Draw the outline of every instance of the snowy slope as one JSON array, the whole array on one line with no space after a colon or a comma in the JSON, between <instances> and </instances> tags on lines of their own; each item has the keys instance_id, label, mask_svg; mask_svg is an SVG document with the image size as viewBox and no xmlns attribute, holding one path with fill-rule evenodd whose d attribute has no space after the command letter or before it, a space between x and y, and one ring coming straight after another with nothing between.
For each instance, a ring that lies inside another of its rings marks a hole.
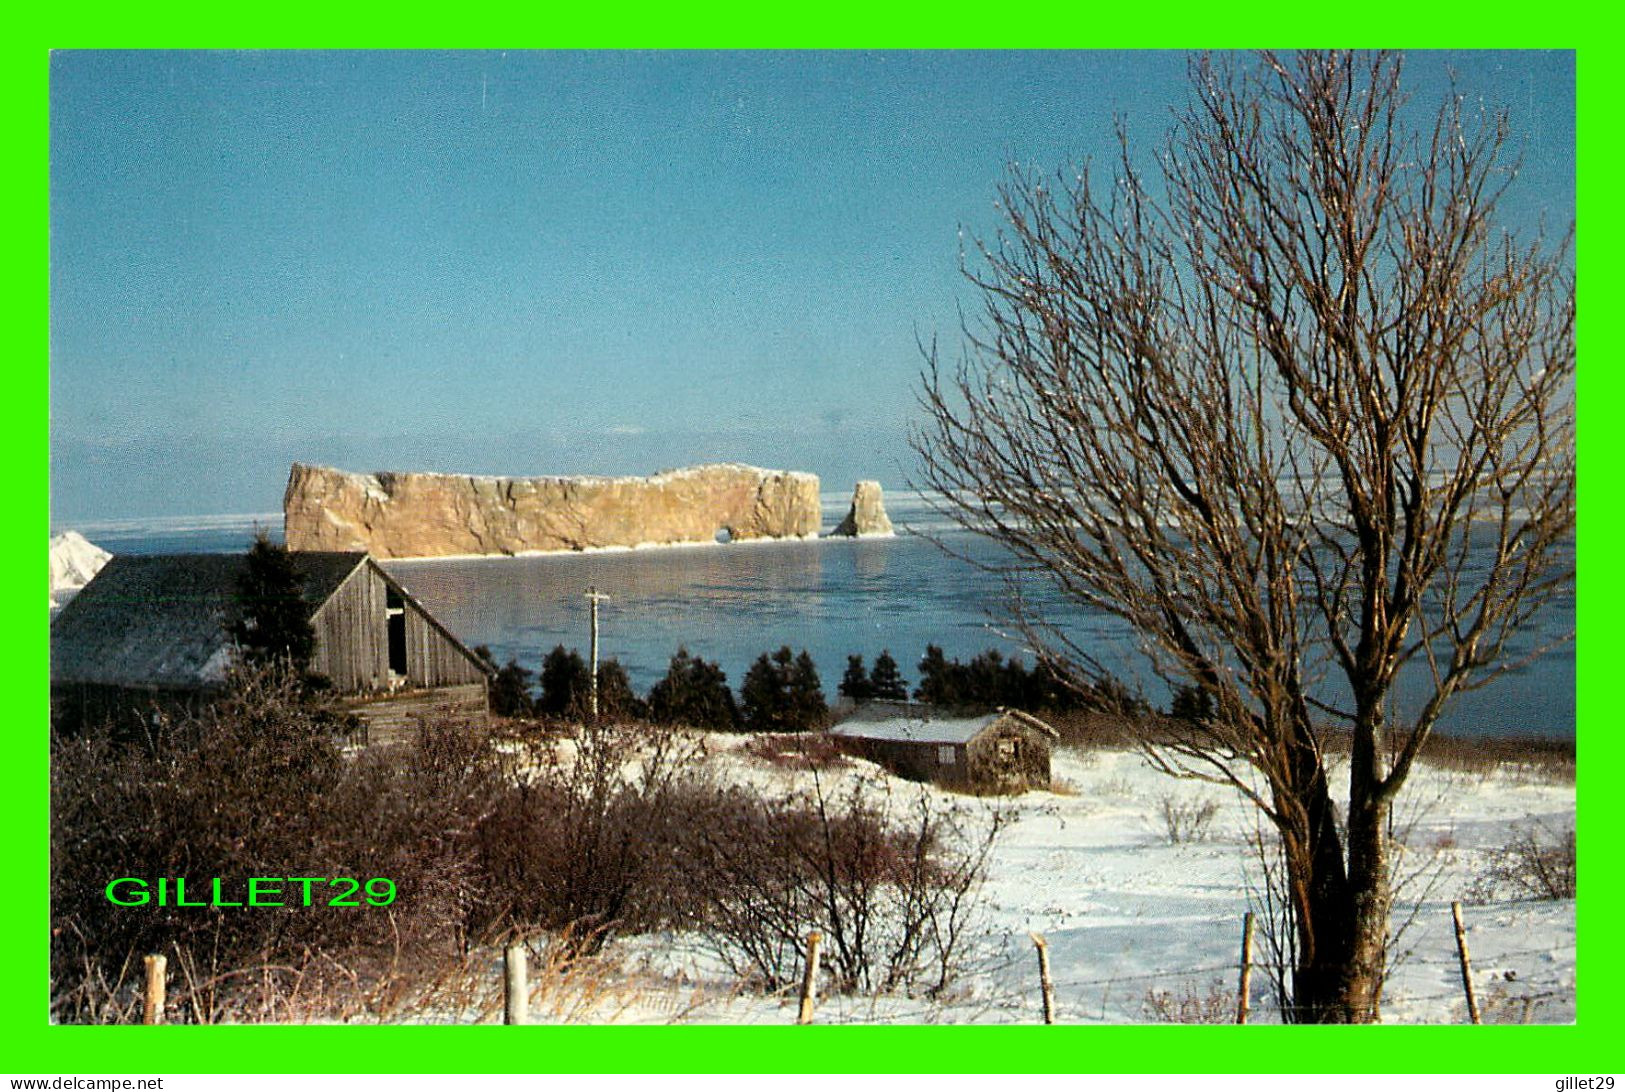
<instances>
[{"instance_id":1,"label":"snowy slope","mask_svg":"<svg viewBox=\"0 0 1625 1092\"><path fill-rule=\"evenodd\" d=\"M999 802L943 794L888 778L860 762L843 774L824 773L826 791L839 792L842 779L864 777L889 794L929 793L965 806L1010 808L1018 821L1000 836L984 891L987 906L974 963L951 1000L821 998L819 1023L1031 1023L1040 1019L1037 965L1029 931L1048 938L1059 1021L1071 1023L1151 1022L1202 1009L1233 1020L1240 941L1249 885L1257 882L1253 813L1235 794L1211 785L1173 780L1151 769L1137 752L1063 750L1053 760L1058 792L1035 792ZM1474 902L1473 885L1515 835L1531 829L1558 836L1574 823L1574 786L1516 767L1473 775L1426 766L1418 769L1396 817L1405 848L1395 869L1404 886L1396 900L1395 925L1408 922L1394 949L1402 954L1384 992L1383 1014L1388 1023L1455 1023L1466 1019L1449 904L1462 898L1479 1002L1487 1022L1567 1022L1575 1019L1575 901L1535 902L1498 895ZM623 937L615 946L626 977L612 1007L586 1012L573 1008L569 1019L612 1022L780 1023L794 1021L795 998L764 998L739 991L692 936ZM707 742L719 777L755 784L765 791L788 790L795 775L746 757L737 737L715 736ZM1163 809L1215 803L1205 839L1171 844ZM1259 929L1251 994L1253 1022L1279 1022L1269 982L1267 937Z\"/></svg>"},{"instance_id":2,"label":"snowy slope","mask_svg":"<svg viewBox=\"0 0 1625 1092\"><path fill-rule=\"evenodd\" d=\"M49 554L50 607L53 611L61 606L75 593L86 585L112 557L110 553L94 545L77 532L72 530L50 537Z\"/></svg>"}]
</instances>

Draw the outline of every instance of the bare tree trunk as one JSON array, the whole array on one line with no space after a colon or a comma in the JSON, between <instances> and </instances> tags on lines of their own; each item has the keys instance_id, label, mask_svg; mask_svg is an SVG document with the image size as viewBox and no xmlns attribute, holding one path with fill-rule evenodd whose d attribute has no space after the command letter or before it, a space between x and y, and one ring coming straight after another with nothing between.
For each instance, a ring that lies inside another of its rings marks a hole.
<instances>
[{"instance_id":1,"label":"bare tree trunk","mask_svg":"<svg viewBox=\"0 0 1625 1092\"><path fill-rule=\"evenodd\" d=\"M1350 944L1342 1000L1349 1022L1368 1023L1380 1019L1379 1004L1385 969L1387 932L1391 897L1386 825L1388 807L1384 804L1372 804L1357 810L1350 818L1348 835L1349 881L1352 896Z\"/></svg>"},{"instance_id":2,"label":"bare tree trunk","mask_svg":"<svg viewBox=\"0 0 1625 1092\"><path fill-rule=\"evenodd\" d=\"M1352 894L1325 774L1315 759L1313 766L1303 771L1307 785L1300 793L1307 815L1308 830L1294 832L1282 838L1297 900L1298 964L1293 973L1293 1022L1304 1023L1344 1022L1342 999L1352 940Z\"/></svg>"},{"instance_id":3,"label":"bare tree trunk","mask_svg":"<svg viewBox=\"0 0 1625 1092\"><path fill-rule=\"evenodd\" d=\"M1316 837L1301 851L1295 869L1307 877L1298 914L1299 964L1294 973L1294 1013L1298 1023L1370 1023L1380 1018L1379 1003L1385 968L1387 927L1391 897L1387 845L1387 805L1376 801L1369 776L1350 776L1355 786L1345 843L1338 833L1323 776L1307 795L1319 817Z\"/></svg>"}]
</instances>

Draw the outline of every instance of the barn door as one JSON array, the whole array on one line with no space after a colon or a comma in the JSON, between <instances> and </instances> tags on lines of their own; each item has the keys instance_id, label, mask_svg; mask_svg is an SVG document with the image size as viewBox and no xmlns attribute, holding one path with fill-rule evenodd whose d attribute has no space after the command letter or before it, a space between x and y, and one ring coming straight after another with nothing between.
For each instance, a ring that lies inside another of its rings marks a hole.
<instances>
[{"instance_id":1,"label":"barn door","mask_svg":"<svg viewBox=\"0 0 1625 1092\"><path fill-rule=\"evenodd\" d=\"M406 644L406 614L403 600L394 589L390 587L386 594L386 609L388 652L388 669L392 679L403 678L408 675Z\"/></svg>"}]
</instances>

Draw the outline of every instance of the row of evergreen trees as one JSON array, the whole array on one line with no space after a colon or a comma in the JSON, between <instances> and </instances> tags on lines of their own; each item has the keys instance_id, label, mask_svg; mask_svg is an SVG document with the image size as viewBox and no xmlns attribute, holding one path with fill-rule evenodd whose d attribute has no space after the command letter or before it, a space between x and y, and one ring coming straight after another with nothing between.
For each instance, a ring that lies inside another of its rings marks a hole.
<instances>
[{"instance_id":1,"label":"row of evergreen trees","mask_svg":"<svg viewBox=\"0 0 1625 1092\"><path fill-rule=\"evenodd\" d=\"M614 659L600 662L598 677L600 714L607 717L646 719L659 723L725 730L800 731L821 726L828 719L828 709L815 663L805 650L797 654L786 646L759 657L744 677L737 702L721 667L680 648L670 661L667 672L642 699L634 692L624 666ZM582 716L590 706L591 670L577 650L558 645L544 657L539 675L511 660L497 671L490 690L492 710L506 716ZM474 650L494 664L489 650L481 645Z\"/></svg>"},{"instance_id":2,"label":"row of evergreen trees","mask_svg":"<svg viewBox=\"0 0 1625 1092\"><path fill-rule=\"evenodd\" d=\"M825 725L829 712L818 670L810 654L785 646L757 658L743 678L737 701L720 666L679 648L663 677L641 699L633 689L626 668L613 658L599 665L599 707L602 715L705 728L775 732L803 731ZM964 662L948 658L939 646L929 645L918 665L920 681L911 694L916 701L947 709L973 712L1001 707L1038 712L1064 711L1083 704L1082 696L1043 664L1030 669L1020 660L989 649ZM582 716L590 703L590 668L577 650L558 645L543 659L539 675L511 660L498 670L490 692L493 711L506 716ZM837 691L841 697L857 701L909 699L909 686L889 650L883 650L868 669L861 655L851 655ZM495 665L489 650L482 646L474 650Z\"/></svg>"}]
</instances>

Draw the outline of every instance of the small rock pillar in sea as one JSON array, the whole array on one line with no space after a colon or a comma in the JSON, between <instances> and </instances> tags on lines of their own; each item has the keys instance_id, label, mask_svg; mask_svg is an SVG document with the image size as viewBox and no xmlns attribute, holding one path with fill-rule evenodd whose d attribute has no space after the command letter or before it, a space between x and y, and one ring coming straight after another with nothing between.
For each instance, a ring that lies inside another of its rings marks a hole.
<instances>
[{"instance_id":1,"label":"small rock pillar in sea","mask_svg":"<svg viewBox=\"0 0 1625 1092\"><path fill-rule=\"evenodd\" d=\"M876 481L860 481L856 483L850 509L844 520L830 533L834 536L858 537L863 536L889 536L894 534L893 526L884 509L881 485Z\"/></svg>"}]
</instances>

